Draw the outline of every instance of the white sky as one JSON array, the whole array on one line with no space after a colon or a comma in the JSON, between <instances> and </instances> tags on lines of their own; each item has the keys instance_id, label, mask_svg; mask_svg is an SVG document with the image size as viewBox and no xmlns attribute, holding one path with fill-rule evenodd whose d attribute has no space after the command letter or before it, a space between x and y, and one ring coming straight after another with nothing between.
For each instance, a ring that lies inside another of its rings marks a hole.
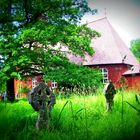
<instances>
[{"instance_id":1,"label":"white sky","mask_svg":"<svg viewBox=\"0 0 140 140\"><path fill-rule=\"evenodd\" d=\"M87 15L83 18L82 23L87 22L93 21L97 19L102 18L105 16L105 7L106 9L106 15L108 19L118 33L124 41L129 48L130 46L130 41L136 39L140 38L140 0L88 0L89 4L90 7L98 10L98 13L95 15Z\"/></svg>"}]
</instances>

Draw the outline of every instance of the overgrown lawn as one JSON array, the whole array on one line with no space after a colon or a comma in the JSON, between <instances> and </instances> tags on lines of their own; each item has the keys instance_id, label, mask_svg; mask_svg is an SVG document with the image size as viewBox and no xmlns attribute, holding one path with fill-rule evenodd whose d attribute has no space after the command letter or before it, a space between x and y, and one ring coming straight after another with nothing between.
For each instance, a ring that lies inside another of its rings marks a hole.
<instances>
[{"instance_id":1,"label":"overgrown lawn","mask_svg":"<svg viewBox=\"0 0 140 140\"><path fill-rule=\"evenodd\" d=\"M77 96L74 94L67 98L60 96L57 97L57 101L52 112L52 122L50 130L43 130L39 131L35 129L35 125L38 114L33 109L27 100L20 99L20 100L14 103L0 102L0 140L12 140L10 139L19 140L78 140L104 140L133 139L140 138L140 112L135 109L140 109L140 104L136 101L135 92L120 92L115 95L114 102L114 108L112 112L106 112L106 108L105 99L104 95L100 94L83 96ZM140 101L140 97L138 96L139 101Z\"/></svg>"}]
</instances>

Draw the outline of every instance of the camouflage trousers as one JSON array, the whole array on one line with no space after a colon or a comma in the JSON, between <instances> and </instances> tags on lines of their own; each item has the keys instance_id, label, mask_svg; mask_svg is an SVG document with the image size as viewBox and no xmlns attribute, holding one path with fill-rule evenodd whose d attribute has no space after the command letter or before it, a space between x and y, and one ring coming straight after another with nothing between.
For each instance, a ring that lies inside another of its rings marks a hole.
<instances>
[{"instance_id":1,"label":"camouflage trousers","mask_svg":"<svg viewBox=\"0 0 140 140\"><path fill-rule=\"evenodd\" d=\"M114 103L113 99L106 99L106 111L111 111L113 107Z\"/></svg>"}]
</instances>

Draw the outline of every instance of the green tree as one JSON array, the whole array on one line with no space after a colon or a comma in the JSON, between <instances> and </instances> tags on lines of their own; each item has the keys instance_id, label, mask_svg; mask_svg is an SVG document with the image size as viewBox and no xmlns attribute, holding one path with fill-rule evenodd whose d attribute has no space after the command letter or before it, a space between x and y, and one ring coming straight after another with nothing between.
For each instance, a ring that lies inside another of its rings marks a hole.
<instances>
[{"instance_id":1,"label":"green tree","mask_svg":"<svg viewBox=\"0 0 140 140\"><path fill-rule=\"evenodd\" d=\"M140 62L140 39L135 39L137 40L132 40L131 43L131 50Z\"/></svg>"},{"instance_id":2,"label":"green tree","mask_svg":"<svg viewBox=\"0 0 140 140\"><path fill-rule=\"evenodd\" d=\"M94 69L94 70L90 68L82 66L83 65L77 65L73 63L71 63L66 59L61 60L56 59L58 60L53 60L53 66L45 69L45 73L49 73L49 75L45 75L44 78L47 81L52 80L57 81L57 82L60 87L69 88L73 89L75 87L79 88L83 88L83 87L88 89L89 88L95 89L94 90L99 87L101 83L101 77L102 79L101 73L99 69Z\"/></svg>"},{"instance_id":3,"label":"green tree","mask_svg":"<svg viewBox=\"0 0 140 140\"><path fill-rule=\"evenodd\" d=\"M100 36L100 34L93 30L91 30L84 25L79 25L80 20L83 15L87 12L94 12L89 8L86 0L25 0L4 0L0 2L0 61L1 65L0 70L0 79L4 82L6 82L8 99L11 101L14 101L14 78L20 79L24 77L42 74L48 75L46 68L53 67L53 61L58 59L62 60L66 58L66 57L60 46L57 50L55 46L58 42L62 45L67 46L69 50L75 54L83 56L85 52L91 55L95 52L93 50L90 46L91 38ZM54 67L55 70L55 64Z\"/></svg>"}]
</instances>

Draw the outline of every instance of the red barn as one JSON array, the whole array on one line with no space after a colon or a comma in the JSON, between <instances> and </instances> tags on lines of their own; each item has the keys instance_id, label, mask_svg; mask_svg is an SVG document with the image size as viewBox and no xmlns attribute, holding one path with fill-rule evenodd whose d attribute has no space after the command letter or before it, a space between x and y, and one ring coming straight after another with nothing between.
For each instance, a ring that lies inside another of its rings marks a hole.
<instances>
[{"instance_id":1,"label":"red barn","mask_svg":"<svg viewBox=\"0 0 140 140\"><path fill-rule=\"evenodd\" d=\"M37 86L37 84L43 81L43 79L41 75L37 75L39 76L36 76L32 78L28 78L25 80L16 80L15 78L14 83L14 87L15 95L19 94L18 95L18 96L22 96L23 97L24 95L25 97L29 90L30 90L36 86ZM57 87L57 83L54 81L50 81L46 84L48 84L48 86L52 88L52 89Z\"/></svg>"},{"instance_id":2,"label":"red barn","mask_svg":"<svg viewBox=\"0 0 140 140\"><path fill-rule=\"evenodd\" d=\"M131 51L130 50L125 44L117 33L112 26L106 17L89 23L88 22L87 26L101 33L101 37L92 40L92 46L96 53L92 56L86 55L84 59L82 59L78 57L69 56L69 59L74 62L78 64L82 63L84 65L93 68L97 68L97 67L101 69L103 78L103 83L105 83L109 80L113 80L112 81L118 88L120 85L120 79L124 76L126 80L125 82L127 83L128 87L136 89L140 89L140 65L138 61Z\"/></svg>"},{"instance_id":3,"label":"red barn","mask_svg":"<svg viewBox=\"0 0 140 140\"><path fill-rule=\"evenodd\" d=\"M129 87L131 87L133 89L138 89L136 90L140 91L140 65L139 65L132 67L132 68L124 73L123 74L123 75L127 80Z\"/></svg>"},{"instance_id":4,"label":"red barn","mask_svg":"<svg viewBox=\"0 0 140 140\"><path fill-rule=\"evenodd\" d=\"M103 80L102 78L103 83L105 83L109 80L113 80L111 81L118 87L121 85L120 80L122 76L125 77L128 87L134 89L140 89L140 65L137 59L125 44L117 33L109 22L107 18L106 17L89 23L88 22L87 26L101 33L101 37L97 38L98 39L93 39L91 45L95 51L95 54L92 56L86 55L84 59L78 56L74 56L71 54L68 55L69 60L78 64L82 64L89 67L94 68L100 68L102 72ZM41 81L41 76L40 78L39 76L32 79L29 79L28 83L28 87L30 88L35 87L37 83ZM48 86L56 87L58 83L54 82L50 82ZM17 91L17 83L15 83L15 91Z\"/></svg>"}]
</instances>

